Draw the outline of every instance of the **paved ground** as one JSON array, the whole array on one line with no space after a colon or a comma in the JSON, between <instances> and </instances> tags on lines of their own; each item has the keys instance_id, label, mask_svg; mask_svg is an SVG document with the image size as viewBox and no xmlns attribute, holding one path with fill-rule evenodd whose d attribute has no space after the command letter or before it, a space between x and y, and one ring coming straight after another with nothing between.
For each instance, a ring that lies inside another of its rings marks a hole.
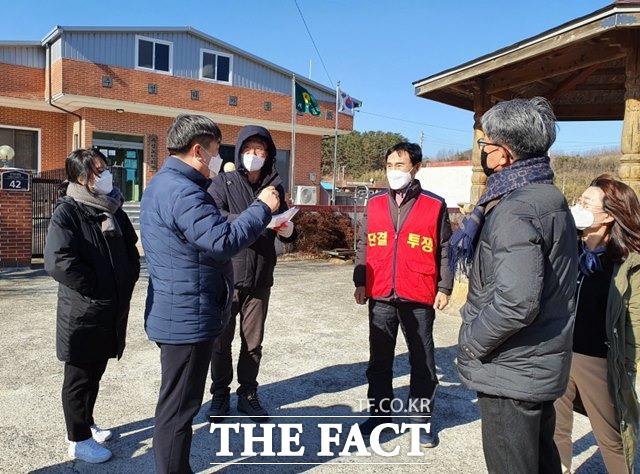
<instances>
[{"instance_id":1,"label":"paved ground","mask_svg":"<svg viewBox=\"0 0 640 474\"><path fill-rule=\"evenodd\" d=\"M390 451L399 446L400 455L388 457L377 455L369 444L351 447L351 456L336 456L343 450L351 425L364 419L361 401L366 395L365 367L368 354L366 307L354 304L351 277L352 266L320 261L279 262L267 326L260 393L265 406L272 412L272 423L301 423L300 446L306 448L302 457L285 456L265 457L242 452L245 444L241 435L230 433L230 456L215 456L221 447L220 433L211 434L203 415L207 399L195 423L191 463L196 472L302 472L329 469L339 472L441 472L474 473L485 472L475 394L462 387L454 371L455 346L459 319L454 308L438 314L435 326L436 354L441 384L436 406L436 424L442 443L437 449L423 450L424 456L409 456L411 440L409 434L384 433L381 438L382 449ZM39 268L28 270L0 270L0 322L0 472L70 473L75 472L128 473L153 473L151 443L154 409L160 380L159 351L144 335L142 317L147 284L145 271L135 291L130 318L127 349L121 362L110 362L102 383L95 414L100 426L113 428L117 436L108 445L115 457L104 465L91 465L66 458L65 429L59 400L63 365L55 358L54 335L57 285ZM575 466L580 473L602 473L604 469L586 418L576 418ZM407 399L409 369L405 343L400 336L395 369L396 397ZM341 424L340 447L332 446L333 456L320 457L320 424ZM273 450L279 452L281 437L275 427ZM246 417L230 418L229 422L251 423ZM359 448L372 456L354 456ZM232 415L238 416L232 396ZM261 443L256 443L256 451L262 451Z\"/></svg>"}]
</instances>

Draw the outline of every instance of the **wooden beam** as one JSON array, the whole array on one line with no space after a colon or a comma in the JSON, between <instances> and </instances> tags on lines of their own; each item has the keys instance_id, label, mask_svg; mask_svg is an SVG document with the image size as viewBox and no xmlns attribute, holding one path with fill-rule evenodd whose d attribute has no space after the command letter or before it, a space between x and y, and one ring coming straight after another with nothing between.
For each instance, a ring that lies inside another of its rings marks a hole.
<instances>
[{"instance_id":1,"label":"wooden beam","mask_svg":"<svg viewBox=\"0 0 640 474\"><path fill-rule=\"evenodd\" d=\"M600 66L608 63L615 59L625 57L626 53L622 50L606 48L598 49L587 49L580 47L575 47L564 51L560 54L540 58L536 60L512 64L509 68L505 68L490 76L487 81L487 89L490 94L503 90L518 87L541 79L545 79L576 71L596 65Z\"/></svg>"},{"instance_id":2,"label":"wooden beam","mask_svg":"<svg viewBox=\"0 0 640 474\"><path fill-rule=\"evenodd\" d=\"M529 44L519 43L468 62L451 69L414 83L417 96L426 96L427 92L449 86L454 83L460 83L478 76L490 75L505 67L509 66L515 63L522 63L542 55L550 55L559 50L574 45L579 44L602 35L610 36L615 32L605 23L616 15L612 14L611 16L575 28L556 35L550 36ZM627 13L629 17L633 17L637 20L624 25L614 25L615 30L634 28L640 20L640 13Z\"/></svg>"},{"instance_id":3,"label":"wooden beam","mask_svg":"<svg viewBox=\"0 0 640 474\"><path fill-rule=\"evenodd\" d=\"M587 121L610 120L622 120L624 116L624 110L625 108L623 103L617 103L613 104L554 104L553 109L558 120L571 121Z\"/></svg>"},{"instance_id":4,"label":"wooden beam","mask_svg":"<svg viewBox=\"0 0 640 474\"><path fill-rule=\"evenodd\" d=\"M556 86L554 90L549 91L546 95L547 98L552 101L557 97L561 95L570 90L574 89L576 85L580 84L594 73L600 66L600 64L595 64L580 71L579 71L571 77Z\"/></svg>"}]
</instances>

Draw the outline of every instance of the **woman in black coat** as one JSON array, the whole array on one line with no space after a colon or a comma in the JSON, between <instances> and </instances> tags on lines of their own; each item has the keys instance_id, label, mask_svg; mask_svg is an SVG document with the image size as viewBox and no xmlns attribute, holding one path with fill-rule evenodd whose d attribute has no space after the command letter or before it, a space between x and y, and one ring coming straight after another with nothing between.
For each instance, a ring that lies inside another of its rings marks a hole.
<instances>
[{"instance_id":1,"label":"woman in black coat","mask_svg":"<svg viewBox=\"0 0 640 474\"><path fill-rule=\"evenodd\" d=\"M97 428L93 418L93 411L101 379L109 358L121 358L124 348L130 300L140 269L139 254L136 247L137 236L129 219L121 207L123 199L119 190L112 185L112 179L104 156L96 150L77 149L66 158L65 167L68 181L61 188L62 197L58 201L49 225L45 249L45 270L59 283L57 313L56 346L58 358L65 363L62 402L69 443L68 453L71 457L94 463L104 462L111 457L111 451L100 444L112 437L111 431Z\"/></svg>"}]
</instances>

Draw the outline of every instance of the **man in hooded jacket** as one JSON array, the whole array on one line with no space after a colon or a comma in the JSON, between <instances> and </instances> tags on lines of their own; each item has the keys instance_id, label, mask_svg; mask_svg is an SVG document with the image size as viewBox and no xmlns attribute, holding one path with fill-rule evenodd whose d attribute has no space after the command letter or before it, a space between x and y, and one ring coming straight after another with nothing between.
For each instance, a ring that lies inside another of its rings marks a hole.
<instances>
[{"instance_id":1,"label":"man in hooded jacket","mask_svg":"<svg viewBox=\"0 0 640 474\"><path fill-rule=\"evenodd\" d=\"M230 410L230 385L233 379L233 369L231 349L236 327L236 318L239 314L241 345L237 369L238 384L238 411L249 415L253 421L267 421L268 413L261 405L257 395L257 379L262 353L262 345L274 270L277 258L274 243L276 236L284 243L294 242L296 235L293 222L289 221L278 228L264 230L254 243L239 253L232 259L235 285L229 322L221 335L215 340L211 357L212 401L207 414L210 421L219 423ZM245 126L239 132L234 154L236 171L222 172L213 179L209 191L221 213L231 221L254 202L259 192L267 186L274 186L280 197L279 214L287 210L282 180L276 169L276 147L268 130L259 126Z\"/></svg>"}]
</instances>

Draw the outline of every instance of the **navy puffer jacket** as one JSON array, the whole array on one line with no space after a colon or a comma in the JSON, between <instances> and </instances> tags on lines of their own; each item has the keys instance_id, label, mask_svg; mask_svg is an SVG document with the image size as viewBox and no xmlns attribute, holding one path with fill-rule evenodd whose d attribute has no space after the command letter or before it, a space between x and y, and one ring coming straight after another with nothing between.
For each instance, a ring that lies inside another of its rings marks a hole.
<instances>
[{"instance_id":1,"label":"navy puffer jacket","mask_svg":"<svg viewBox=\"0 0 640 474\"><path fill-rule=\"evenodd\" d=\"M169 157L145 190L141 205L141 235L150 278L145 313L145 328L149 339L160 343L179 344L191 344L214 339L222 330L228 321L233 287L233 272L230 260L233 255L256 240L272 217L267 205L259 201L254 202L231 223L220 213L207 189L210 181L189 165L174 157Z\"/></svg>"}]
</instances>

